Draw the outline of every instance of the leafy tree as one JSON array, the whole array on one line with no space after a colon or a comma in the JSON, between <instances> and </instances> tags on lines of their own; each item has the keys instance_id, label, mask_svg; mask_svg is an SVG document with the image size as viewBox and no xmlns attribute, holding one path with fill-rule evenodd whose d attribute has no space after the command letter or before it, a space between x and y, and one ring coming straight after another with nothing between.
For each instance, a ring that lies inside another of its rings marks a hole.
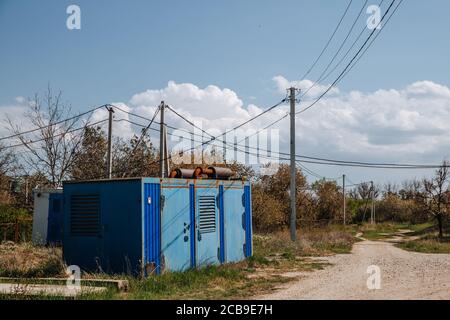
<instances>
[{"instance_id":1,"label":"leafy tree","mask_svg":"<svg viewBox=\"0 0 450 320\"><path fill-rule=\"evenodd\" d=\"M449 178L449 161L444 161L441 167L435 172L435 175L432 179L423 179L423 199L422 203L425 209L430 214L437 220L439 232L439 237L443 239L443 222L449 211L450 197L450 193L449 189L450 185Z\"/></svg>"},{"instance_id":2,"label":"leafy tree","mask_svg":"<svg viewBox=\"0 0 450 320\"><path fill-rule=\"evenodd\" d=\"M140 177L145 176L150 177L159 175L159 154L155 149L148 135L145 135L138 145L139 138L136 135L131 138L129 142L126 142L119 138L114 145L113 158L113 175L119 178L132 177Z\"/></svg>"},{"instance_id":3,"label":"leafy tree","mask_svg":"<svg viewBox=\"0 0 450 320\"><path fill-rule=\"evenodd\" d=\"M80 148L78 149L72 166L70 172L72 179L77 180L82 180L99 179L106 176L106 163L107 139L103 130L99 127L85 127L82 142Z\"/></svg>"},{"instance_id":4,"label":"leafy tree","mask_svg":"<svg viewBox=\"0 0 450 320\"><path fill-rule=\"evenodd\" d=\"M317 220L338 220L343 219L342 214L343 214L342 205L342 190L337 186L336 182L332 181L323 180L319 180L314 183L312 187L316 194L317 200L316 211L317 209Z\"/></svg>"}]
</instances>

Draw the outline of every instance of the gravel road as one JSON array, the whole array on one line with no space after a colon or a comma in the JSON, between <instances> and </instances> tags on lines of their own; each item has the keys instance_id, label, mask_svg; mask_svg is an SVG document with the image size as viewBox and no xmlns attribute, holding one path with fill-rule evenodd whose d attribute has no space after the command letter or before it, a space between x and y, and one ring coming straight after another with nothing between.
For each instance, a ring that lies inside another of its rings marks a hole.
<instances>
[{"instance_id":1,"label":"gravel road","mask_svg":"<svg viewBox=\"0 0 450 320\"><path fill-rule=\"evenodd\" d=\"M338 300L355 299L445 299L450 300L450 254L425 254L405 251L396 247L392 243L375 241L363 241L355 244L351 254L338 255L320 259L333 264L324 269L308 273L302 273L299 280L284 285L274 292L267 295L256 297L256 299L334 299ZM367 280L371 275L367 272L367 268L372 265L377 265L380 269L380 290L368 289Z\"/></svg>"}]
</instances>

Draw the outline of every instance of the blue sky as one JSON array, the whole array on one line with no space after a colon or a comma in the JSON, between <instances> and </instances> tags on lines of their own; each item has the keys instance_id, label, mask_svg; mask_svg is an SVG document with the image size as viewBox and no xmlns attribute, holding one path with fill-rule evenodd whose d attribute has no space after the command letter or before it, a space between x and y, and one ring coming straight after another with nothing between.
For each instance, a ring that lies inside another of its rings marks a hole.
<instances>
[{"instance_id":1,"label":"blue sky","mask_svg":"<svg viewBox=\"0 0 450 320\"><path fill-rule=\"evenodd\" d=\"M162 88L170 80L193 83L202 87L211 84L234 89L244 100L254 96L260 105L269 105L279 97L272 89L271 78L279 73L291 79L298 79L313 61L331 33L348 1L249 0L213 1L108 1L104 0L64 1L0 0L0 35L1 47L0 104L10 103L17 96L28 96L46 87L48 83L63 90L66 98L80 109L110 101L127 100L135 93L150 88ZM427 79L449 86L450 46L448 36L450 3L444 0L438 1L405 0L401 8L367 55L341 85L343 89L371 90L403 86L413 81ZM68 4L78 4L82 12L82 30L69 31L65 25L67 15L65 11ZM355 0L350 13L356 13L363 1Z\"/></svg>"},{"instance_id":2,"label":"blue sky","mask_svg":"<svg viewBox=\"0 0 450 320\"><path fill-rule=\"evenodd\" d=\"M171 80L177 83L189 83L202 88L212 85L233 90L245 105L254 104L262 108L272 105L284 96L274 82L273 78L280 75L291 81L298 81L319 53L349 1L276 0L222 0L177 1L61 0L0 0L0 107L14 105L16 97L29 97L50 85L63 91L64 98L72 104L75 110L85 110L92 106L119 101L128 103L133 96L146 90L163 90ZM450 28L450 2L443 0L404 0L403 4L367 54L339 86L341 92L358 91L369 95L380 89L400 90L416 82L426 80L446 87L450 85L450 44L448 32ZM314 80L336 49L364 1L354 0L344 24L324 56L310 76L310 80ZM81 30L67 30L66 25L66 7L72 3L81 7ZM305 149L309 154L347 158L348 153L338 148L334 151L318 149L314 143ZM430 161L436 164L446 155L442 145L425 156L421 153L410 161ZM357 160L384 160L388 150L381 148L376 157L360 154ZM315 168L332 176L343 173L340 168ZM368 16L364 14L354 29L359 32ZM387 136L383 146L393 145ZM382 173L379 178L386 180L390 177ZM369 4L378 4L378 0L369 0Z\"/></svg>"}]
</instances>

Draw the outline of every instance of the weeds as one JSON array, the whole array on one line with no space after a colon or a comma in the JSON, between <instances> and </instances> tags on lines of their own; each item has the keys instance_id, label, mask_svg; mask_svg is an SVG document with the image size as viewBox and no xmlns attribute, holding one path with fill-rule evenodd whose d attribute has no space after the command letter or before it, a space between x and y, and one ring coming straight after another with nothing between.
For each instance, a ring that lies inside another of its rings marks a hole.
<instances>
[{"instance_id":1,"label":"weeds","mask_svg":"<svg viewBox=\"0 0 450 320\"><path fill-rule=\"evenodd\" d=\"M123 275L83 274L83 279L111 278L128 280L130 286L128 292L119 292L114 287L100 293L87 293L80 295L76 299L238 299L270 291L277 285L296 279L295 272L305 272L323 268L327 264L309 259L308 257L350 252L354 240L354 228L332 227L327 227L320 229L299 230L297 241L292 242L287 231L263 235L254 235L253 256L241 262L217 266L210 266L199 269L193 269L182 272L166 272L161 275L153 276L143 279ZM11 277L50 277L64 274L61 249L36 247L29 244L16 245L9 242L0 246L0 275ZM47 295L32 298L47 299ZM14 298L31 298L18 295ZM283 275L287 271L291 272L290 276Z\"/></svg>"}]
</instances>

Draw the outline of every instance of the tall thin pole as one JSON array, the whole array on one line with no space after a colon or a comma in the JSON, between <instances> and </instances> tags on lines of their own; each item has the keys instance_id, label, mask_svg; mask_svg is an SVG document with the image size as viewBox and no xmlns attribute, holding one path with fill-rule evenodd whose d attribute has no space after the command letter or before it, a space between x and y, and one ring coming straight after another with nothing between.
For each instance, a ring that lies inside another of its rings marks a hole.
<instances>
[{"instance_id":1,"label":"tall thin pole","mask_svg":"<svg viewBox=\"0 0 450 320\"><path fill-rule=\"evenodd\" d=\"M373 181L371 181L371 196L372 200L371 209L371 224L374 224L374 188Z\"/></svg>"},{"instance_id":2,"label":"tall thin pole","mask_svg":"<svg viewBox=\"0 0 450 320\"><path fill-rule=\"evenodd\" d=\"M346 225L346 198L345 181L346 176L344 173L343 176L343 224Z\"/></svg>"},{"instance_id":3,"label":"tall thin pole","mask_svg":"<svg viewBox=\"0 0 450 320\"><path fill-rule=\"evenodd\" d=\"M165 177L165 166L166 162L165 147L165 121L164 117L165 109L165 105L164 101L161 102L160 111L160 162L159 160L160 168L160 177L163 178Z\"/></svg>"},{"instance_id":4,"label":"tall thin pole","mask_svg":"<svg viewBox=\"0 0 450 320\"><path fill-rule=\"evenodd\" d=\"M164 150L165 168L165 177L168 177L169 175L170 169L169 160L169 156L167 140L167 127L168 126L164 125Z\"/></svg>"},{"instance_id":5,"label":"tall thin pole","mask_svg":"<svg viewBox=\"0 0 450 320\"><path fill-rule=\"evenodd\" d=\"M112 106L108 106L106 107L109 113L108 126L108 139L107 160L107 175L108 179L112 179L112 136L113 116L114 110Z\"/></svg>"},{"instance_id":6,"label":"tall thin pole","mask_svg":"<svg viewBox=\"0 0 450 320\"><path fill-rule=\"evenodd\" d=\"M296 168L295 161L296 157L295 142L295 114L296 94L296 90L293 86L289 89L290 93L290 167L291 171L290 188L291 209L290 220L290 232L291 240L294 241L296 240Z\"/></svg>"}]
</instances>

